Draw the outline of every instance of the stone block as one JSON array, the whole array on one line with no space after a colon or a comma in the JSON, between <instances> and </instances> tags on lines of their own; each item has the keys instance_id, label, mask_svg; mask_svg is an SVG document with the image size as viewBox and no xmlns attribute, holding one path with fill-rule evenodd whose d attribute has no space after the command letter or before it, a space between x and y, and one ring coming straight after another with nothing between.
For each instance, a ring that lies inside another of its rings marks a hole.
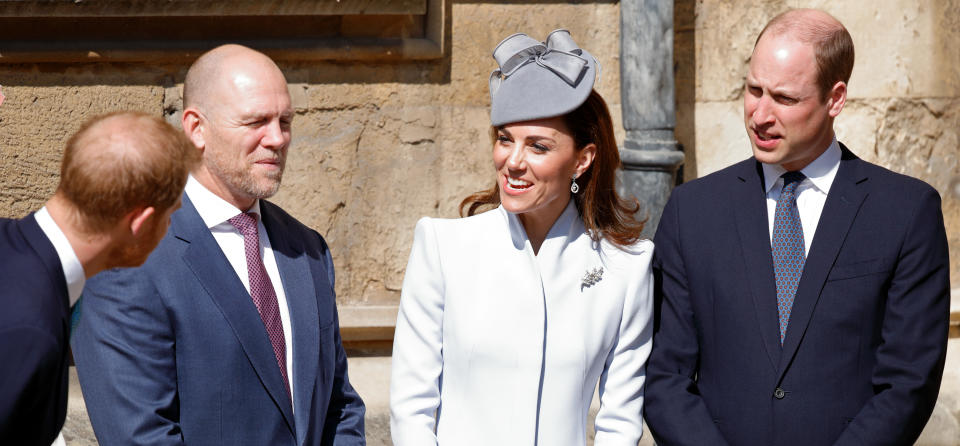
<instances>
[{"instance_id":1,"label":"stone block","mask_svg":"<svg viewBox=\"0 0 960 446\"><path fill-rule=\"evenodd\" d=\"M856 61L849 89L851 98L918 97L952 97L960 94L960 52L956 48L956 42L960 41L960 4L954 1L918 2L895 0L865 4L854 2L778 0L755 2L731 2L710 0L698 3L696 20L697 40L697 100L728 100L740 95L753 43L767 21L788 8L808 7L822 9L837 17L850 30L856 49Z\"/></svg>"},{"instance_id":2,"label":"stone block","mask_svg":"<svg viewBox=\"0 0 960 446\"><path fill-rule=\"evenodd\" d=\"M953 446L960 445L960 339L954 338L949 341L945 370L937 403L932 415L916 445L921 446Z\"/></svg>"},{"instance_id":3,"label":"stone block","mask_svg":"<svg viewBox=\"0 0 960 446\"><path fill-rule=\"evenodd\" d=\"M748 2L732 2L720 0L706 0L697 3L696 26L696 70L697 74L696 93L697 101L730 101L741 97L749 61L756 38L768 20L786 8L781 0L768 0Z\"/></svg>"},{"instance_id":4,"label":"stone block","mask_svg":"<svg viewBox=\"0 0 960 446\"><path fill-rule=\"evenodd\" d=\"M786 4L791 7L809 7L823 9L838 18L850 31L856 50L856 61L850 83L850 96L856 98L913 97L955 97L960 95L960 51L956 50L960 38L960 3L950 0L919 2L907 0L892 0L866 3L823 0L810 1L790 0Z\"/></svg>"},{"instance_id":5,"label":"stone block","mask_svg":"<svg viewBox=\"0 0 960 446\"><path fill-rule=\"evenodd\" d=\"M20 217L39 208L52 194L58 184L61 155L67 139L88 119L96 115L112 111L132 109L159 115L162 109L164 89L156 85L69 85L80 80L66 75L61 76L36 74L3 74L5 100L0 110L0 207L0 217ZM55 84L54 86L30 85L35 82Z\"/></svg>"},{"instance_id":6,"label":"stone block","mask_svg":"<svg viewBox=\"0 0 960 446\"><path fill-rule=\"evenodd\" d=\"M69 372L69 387L67 416L63 427L61 431L65 441L68 446L97 446L98 444L89 419L75 367L70 367Z\"/></svg>"},{"instance_id":7,"label":"stone block","mask_svg":"<svg viewBox=\"0 0 960 446\"><path fill-rule=\"evenodd\" d=\"M848 100L840 115L836 118L834 127L838 141L842 142L855 154L862 159L872 162L877 162L877 135L882 118L882 110L885 106L885 101L881 100L854 99Z\"/></svg>"},{"instance_id":8,"label":"stone block","mask_svg":"<svg viewBox=\"0 0 960 446\"><path fill-rule=\"evenodd\" d=\"M695 141L696 151L695 160L697 177L701 177L729 166L750 157L752 152L743 122L742 100L720 102L698 102L695 109L696 129ZM692 180L685 169L686 181Z\"/></svg>"}]
</instances>

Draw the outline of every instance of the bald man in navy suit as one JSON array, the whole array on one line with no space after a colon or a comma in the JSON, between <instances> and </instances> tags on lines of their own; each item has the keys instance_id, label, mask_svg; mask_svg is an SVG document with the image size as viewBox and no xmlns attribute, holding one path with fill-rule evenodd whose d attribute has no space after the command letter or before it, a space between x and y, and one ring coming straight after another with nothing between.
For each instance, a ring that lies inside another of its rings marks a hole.
<instances>
[{"instance_id":1,"label":"bald man in navy suit","mask_svg":"<svg viewBox=\"0 0 960 446\"><path fill-rule=\"evenodd\" d=\"M182 207L173 217L169 232L142 268L107 272L90 281L85 291L83 313L73 340L78 373L95 433L102 444L197 445L345 446L365 444L363 402L348 380L346 356L340 339L331 252L321 236L266 199L279 190L291 134L294 112L283 73L266 55L239 45L223 45L202 55L189 69L184 84L183 129L203 158L186 184Z\"/></svg>"}]
</instances>

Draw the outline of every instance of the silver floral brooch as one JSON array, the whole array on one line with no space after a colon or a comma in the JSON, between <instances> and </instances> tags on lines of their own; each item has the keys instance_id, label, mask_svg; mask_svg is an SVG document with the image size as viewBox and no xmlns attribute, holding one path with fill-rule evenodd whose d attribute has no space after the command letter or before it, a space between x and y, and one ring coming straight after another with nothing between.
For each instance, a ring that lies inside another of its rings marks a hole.
<instances>
[{"instance_id":1,"label":"silver floral brooch","mask_svg":"<svg viewBox=\"0 0 960 446\"><path fill-rule=\"evenodd\" d=\"M587 271L582 279L581 285L581 289L592 286L599 282L602 278L603 274L603 267L598 267Z\"/></svg>"}]
</instances>

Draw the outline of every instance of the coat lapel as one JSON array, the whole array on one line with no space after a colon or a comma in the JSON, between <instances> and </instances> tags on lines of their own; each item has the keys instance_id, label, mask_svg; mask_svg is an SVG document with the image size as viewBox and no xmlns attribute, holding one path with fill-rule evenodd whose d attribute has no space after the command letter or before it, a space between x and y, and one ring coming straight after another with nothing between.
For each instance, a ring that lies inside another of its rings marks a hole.
<instances>
[{"instance_id":1,"label":"coat lapel","mask_svg":"<svg viewBox=\"0 0 960 446\"><path fill-rule=\"evenodd\" d=\"M760 335L772 368L776 370L781 354L779 339L778 314L776 304L776 290L769 236L768 219L763 182L762 171L759 164L751 159L747 162L741 163L742 169L738 172L735 193L736 224L740 240L746 275L754 305Z\"/></svg>"},{"instance_id":2,"label":"coat lapel","mask_svg":"<svg viewBox=\"0 0 960 446\"><path fill-rule=\"evenodd\" d=\"M175 236L189 244L183 255L184 262L193 271L201 285L223 314L241 345L246 355L292 431L294 426L290 398L285 388L268 335L254 303L239 278L188 197L184 194L181 209L173 215L171 227Z\"/></svg>"},{"instance_id":3,"label":"coat lapel","mask_svg":"<svg viewBox=\"0 0 960 446\"><path fill-rule=\"evenodd\" d=\"M829 272L834 264L848 232L867 194L861 184L867 179L858 168L860 160L841 144L842 154L841 163L824 205L798 287L791 312L778 369L778 383L782 378L801 342L817 303Z\"/></svg>"},{"instance_id":4,"label":"coat lapel","mask_svg":"<svg viewBox=\"0 0 960 446\"><path fill-rule=\"evenodd\" d=\"M281 277L291 321L293 349L288 349L293 355L294 400L298 443L307 436L307 428L315 422L309 419L312 413L310 408L318 372L318 355L317 346L321 345L319 337L319 324L317 295L314 280L325 279L325 274L311 274L309 257L304 254L303 240L289 236L295 232L287 228L287 222L278 218L281 211L270 203L261 199L261 209L264 225L267 231Z\"/></svg>"}]
</instances>

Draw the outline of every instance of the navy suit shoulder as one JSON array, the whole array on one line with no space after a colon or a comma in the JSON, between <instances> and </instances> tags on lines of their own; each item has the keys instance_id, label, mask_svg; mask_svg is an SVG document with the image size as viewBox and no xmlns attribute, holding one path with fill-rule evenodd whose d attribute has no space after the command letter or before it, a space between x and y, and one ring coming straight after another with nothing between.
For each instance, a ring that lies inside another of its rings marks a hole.
<instances>
[{"instance_id":1,"label":"navy suit shoulder","mask_svg":"<svg viewBox=\"0 0 960 446\"><path fill-rule=\"evenodd\" d=\"M876 191L881 192L890 196L899 196L909 198L928 193L935 193L939 198L939 193L930 185L923 180L893 171L886 168L861 159L850 160L855 162L862 173L861 177L867 177L871 183L871 191Z\"/></svg>"},{"instance_id":2,"label":"navy suit shoulder","mask_svg":"<svg viewBox=\"0 0 960 446\"><path fill-rule=\"evenodd\" d=\"M760 170L758 164L752 157L720 170L684 183L675 187L670 196L671 201L682 202L684 207L692 205L698 207L706 206L711 207L727 207L731 201L739 199L737 195L731 193L733 187L738 183L747 180L750 175L760 175ZM759 195L764 193L763 189L757 187L756 191Z\"/></svg>"},{"instance_id":3,"label":"navy suit shoulder","mask_svg":"<svg viewBox=\"0 0 960 446\"><path fill-rule=\"evenodd\" d=\"M0 368L0 443L24 445L49 445L56 437L64 421L66 413L67 377L69 364L67 342L69 308L65 280L59 258L52 244L46 238L31 214L22 220L0 219L0 281L5 284L0 293L0 306L4 309L0 314L0 359L10 366Z\"/></svg>"}]
</instances>

